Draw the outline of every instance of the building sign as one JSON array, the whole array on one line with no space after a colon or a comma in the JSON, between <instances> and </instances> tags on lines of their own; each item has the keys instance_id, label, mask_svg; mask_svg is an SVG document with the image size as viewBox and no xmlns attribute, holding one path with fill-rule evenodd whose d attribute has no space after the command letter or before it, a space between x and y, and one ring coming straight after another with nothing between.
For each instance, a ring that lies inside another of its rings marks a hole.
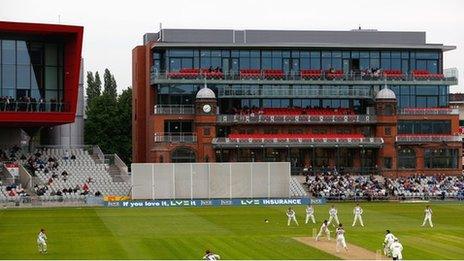
<instances>
[{"instance_id":1,"label":"building sign","mask_svg":"<svg viewBox=\"0 0 464 261\"><path fill-rule=\"evenodd\" d=\"M317 205L326 203L326 199L292 198L273 198L271 199L222 199L200 200L153 200L121 201L108 201L104 203L108 207L122 207L126 208L141 207L192 207L215 206L261 206L284 205L306 205L310 203Z\"/></svg>"}]
</instances>

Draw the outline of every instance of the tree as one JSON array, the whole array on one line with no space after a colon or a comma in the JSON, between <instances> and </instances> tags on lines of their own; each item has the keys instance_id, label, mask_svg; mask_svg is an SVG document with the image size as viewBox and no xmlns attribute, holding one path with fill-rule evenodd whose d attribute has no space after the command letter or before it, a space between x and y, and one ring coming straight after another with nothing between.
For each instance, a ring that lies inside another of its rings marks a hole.
<instances>
[{"instance_id":1,"label":"tree","mask_svg":"<svg viewBox=\"0 0 464 261\"><path fill-rule=\"evenodd\" d=\"M104 76L103 75L104 83L104 89L103 94L108 96L115 101L116 101L117 97L117 86L114 77L109 70L110 69L105 69Z\"/></svg>"},{"instance_id":2,"label":"tree","mask_svg":"<svg viewBox=\"0 0 464 261\"><path fill-rule=\"evenodd\" d=\"M131 140L132 122L131 118L132 114L132 90L130 87L121 93L117 99L113 99L110 95L105 94L100 96L95 97L92 101L88 103L87 116L85 124L85 131L84 138L86 144L92 144L99 145L102 150L106 153L117 153L128 165L131 161L131 154L132 142Z\"/></svg>"},{"instance_id":3,"label":"tree","mask_svg":"<svg viewBox=\"0 0 464 261\"><path fill-rule=\"evenodd\" d=\"M102 87L102 83L100 78L99 73L97 70L95 73L95 85L96 91L98 94L99 97L101 94Z\"/></svg>"},{"instance_id":4,"label":"tree","mask_svg":"<svg viewBox=\"0 0 464 261\"><path fill-rule=\"evenodd\" d=\"M87 97L87 103L89 103L96 97L100 96L101 94L101 81L98 72L98 70L95 74L95 79L91 71L87 72L87 87L86 91Z\"/></svg>"},{"instance_id":5,"label":"tree","mask_svg":"<svg viewBox=\"0 0 464 261\"><path fill-rule=\"evenodd\" d=\"M118 98L117 103L117 126L119 126L117 136L114 137L117 139L117 145L116 149L117 153L123 161L128 162L132 162L132 98L132 91L131 87L129 87L121 93Z\"/></svg>"}]
</instances>

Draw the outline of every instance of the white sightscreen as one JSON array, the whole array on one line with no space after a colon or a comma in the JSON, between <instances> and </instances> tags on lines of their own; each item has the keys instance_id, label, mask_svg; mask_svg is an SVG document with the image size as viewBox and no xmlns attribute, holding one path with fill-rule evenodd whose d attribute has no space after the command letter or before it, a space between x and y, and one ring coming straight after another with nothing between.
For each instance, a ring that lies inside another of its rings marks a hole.
<instances>
[{"instance_id":1,"label":"white sightscreen","mask_svg":"<svg viewBox=\"0 0 464 261\"><path fill-rule=\"evenodd\" d=\"M273 162L263 163L244 162L242 163L137 163L132 164L132 195L133 199L202 199L223 198L227 199L234 198L254 198L289 197L290 165L288 162Z\"/></svg>"}]
</instances>

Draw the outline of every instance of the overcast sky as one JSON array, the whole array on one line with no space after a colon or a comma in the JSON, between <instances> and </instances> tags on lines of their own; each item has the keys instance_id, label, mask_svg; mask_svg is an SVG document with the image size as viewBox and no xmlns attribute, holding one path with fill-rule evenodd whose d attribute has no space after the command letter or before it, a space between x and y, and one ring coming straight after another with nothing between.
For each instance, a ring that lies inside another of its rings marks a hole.
<instances>
[{"instance_id":1,"label":"overcast sky","mask_svg":"<svg viewBox=\"0 0 464 261\"><path fill-rule=\"evenodd\" d=\"M131 50L142 42L142 37L144 33L157 31L161 22L164 28L205 28L248 29L286 29L309 30L348 30L356 28L360 25L367 29L410 31L427 31L427 43L441 43L458 46L456 50L445 53L445 68L457 67L460 72L460 84L451 88L453 92L464 92L464 14L464 0L400 0L380 1L332 0L328 1L292 0L234 0L230 1L216 0L124 0L0 0L0 20L24 22L57 23L60 15L62 24L84 25L84 41L83 56L85 60L85 70L102 72L107 67L114 73L120 90L131 85Z\"/></svg>"}]
</instances>

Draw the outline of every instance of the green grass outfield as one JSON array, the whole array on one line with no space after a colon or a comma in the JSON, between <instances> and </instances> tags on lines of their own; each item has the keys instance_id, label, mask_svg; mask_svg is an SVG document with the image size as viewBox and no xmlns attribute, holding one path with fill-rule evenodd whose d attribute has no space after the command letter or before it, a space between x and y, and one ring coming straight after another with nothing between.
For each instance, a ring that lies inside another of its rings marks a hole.
<instances>
[{"instance_id":1,"label":"green grass outfield","mask_svg":"<svg viewBox=\"0 0 464 261\"><path fill-rule=\"evenodd\" d=\"M248 206L244 207L134 208L130 209L102 208L60 208L4 209L0 210L0 259L200 259L205 249L210 249L221 255L222 259L337 259L330 255L295 241L291 237L300 236L312 236L312 228L320 226L321 219L327 218L329 205L315 206L317 225L304 225L304 206L296 206L297 216L300 223L299 227L287 227L286 222L285 207ZM346 238L348 243L352 243L373 251L381 248L385 229L391 229L395 235L399 237L404 247L403 256L407 259L464 259L464 204L454 203L433 204L435 229L420 227L423 217L424 204L388 203L363 203L365 227L351 227L353 203L336 204L339 210L340 221L346 224ZM36 248L36 235L42 227L46 229L49 241L49 253L44 256L39 254ZM269 223L264 222L265 218L270 219Z\"/></svg>"}]
</instances>

